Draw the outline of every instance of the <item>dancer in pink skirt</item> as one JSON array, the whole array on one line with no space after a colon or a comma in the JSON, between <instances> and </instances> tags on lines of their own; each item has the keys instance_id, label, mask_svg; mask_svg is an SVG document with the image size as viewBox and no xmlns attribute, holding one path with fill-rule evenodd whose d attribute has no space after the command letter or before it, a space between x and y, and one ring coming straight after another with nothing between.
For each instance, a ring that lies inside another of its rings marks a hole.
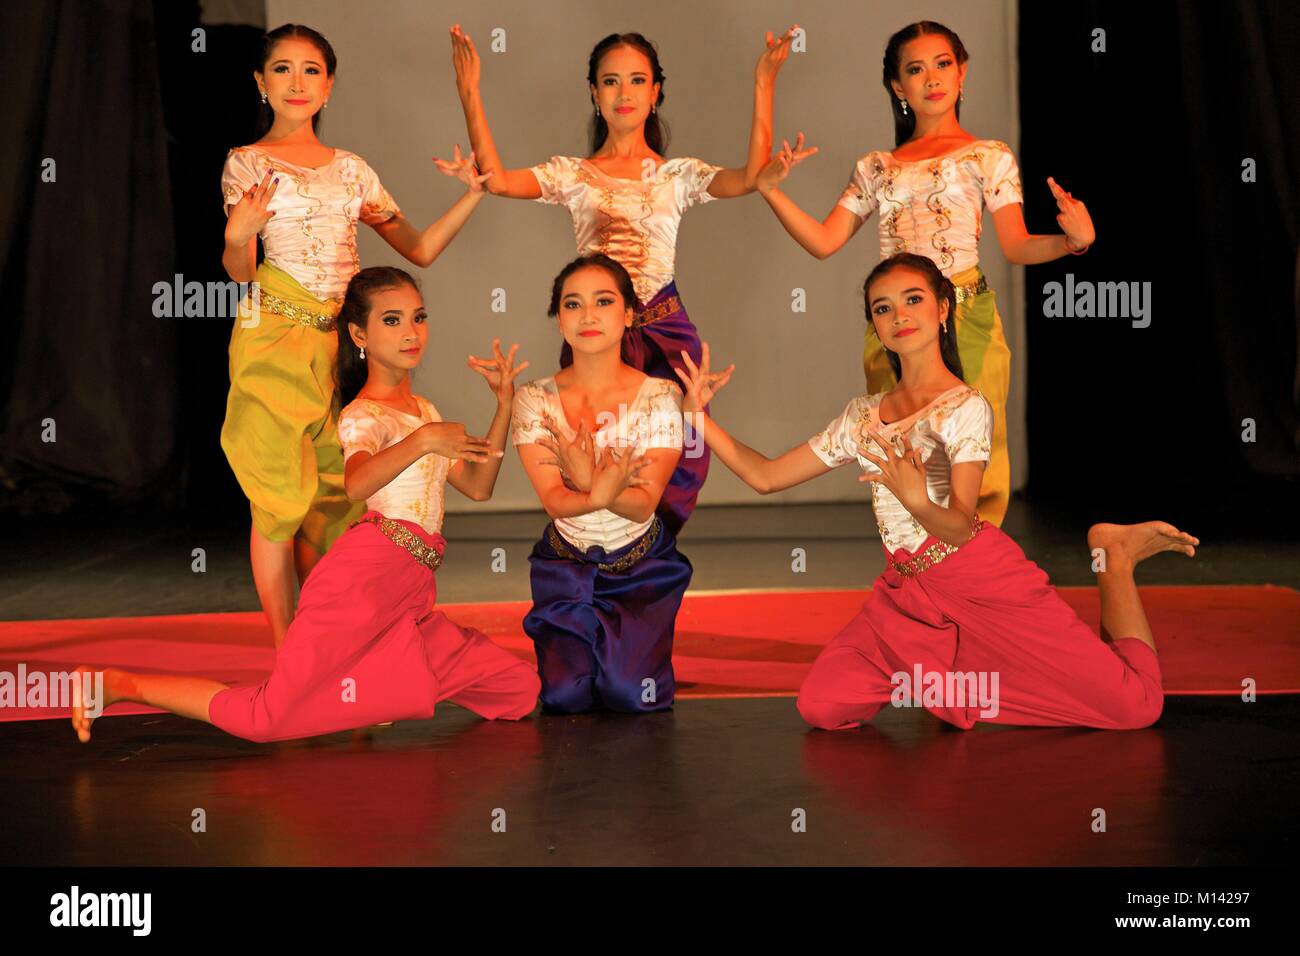
<instances>
[{"instance_id":1,"label":"dancer in pink skirt","mask_svg":"<svg viewBox=\"0 0 1300 956\"><path fill-rule=\"evenodd\" d=\"M525 717L536 704L540 682L531 666L498 647L479 631L460 627L435 608L435 573L447 545L441 531L445 483L478 502L491 498L509 428L515 377L529 364L513 365L517 345L504 356L495 340L492 359L469 358L469 366L486 378L498 401L487 438L468 436L462 424L443 422L433 404L411 392L410 370L418 365L427 341L427 316L415 279L400 269L384 267L361 270L351 281L339 315L338 384L344 408L339 418L348 498L367 501L369 511L337 541L306 578L298 607L269 677L257 686L230 687L207 678L136 673L109 668L104 670L104 706L126 699L208 722L234 735L260 742L313 736L390 721L431 717L437 702L448 699L488 719ZM91 721L78 701L71 718L80 740L89 741Z\"/></svg>"},{"instance_id":2,"label":"dancer in pink skirt","mask_svg":"<svg viewBox=\"0 0 1300 956\"><path fill-rule=\"evenodd\" d=\"M881 262L864 283L867 309L900 384L889 391L855 398L823 432L773 460L737 441L702 410L727 382L735 366L712 374L706 343L701 366L687 361L683 407L716 455L755 490L766 494L802 483L856 459L871 485L873 507L888 560L862 610L819 655L799 692L798 709L808 723L824 729L848 729L870 719L886 704L923 706L947 722L967 730L980 720L1008 724L1135 729L1153 724L1163 709L1162 679L1154 642L1132 574L1137 563L1163 550L1193 555L1199 540L1164 522L1095 525L1087 532L1102 601L1100 639L1055 592L1045 575L1003 531L974 517L983 468L989 457L993 413L986 398L963 382L956 344L954 287L930 259L905 252Z\"/></svg>"}]
</instances>

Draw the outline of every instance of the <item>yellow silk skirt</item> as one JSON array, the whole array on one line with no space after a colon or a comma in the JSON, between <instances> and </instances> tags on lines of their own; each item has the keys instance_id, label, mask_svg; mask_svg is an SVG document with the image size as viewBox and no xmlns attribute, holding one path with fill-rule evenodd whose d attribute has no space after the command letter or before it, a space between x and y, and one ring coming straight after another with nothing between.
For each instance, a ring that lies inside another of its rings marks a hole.
<instances>
[{"instance_id":1,"label":"yellow silk skirt","mask_svg":"<svg viewBox=\"0 0 1300 956\"><path fill-rule=\"evenodd\" d=\"M364 502L349 502L343 489L344 460L336 429L338 411L334 406L334 367L338 342L332 326L340 303L318 300L285 272L264 261L255 275L260 287L256 304L244 299L233 329L229 349L230 388L221 436L222 448L249 502L254 527L266 538L279 542L300 536L322 554L365 510Z\"/></svg>"},{"instance_id":2,"label":"yellow silk skirt","mask_svg":"<svg viewBox=\"0 0 1300 956\"><path fill-rule=\"evenodd\" d=\"M976 510L979 517L998 526L1002 524L1008 508L1010 491L1010 464L1007 444L1006 407L1010 377L1010 352L1005 339L993 292L989 290L967 296L957 303L956 330L958 349L966 383L980 391L992 406L994 417L990 459L984 471ZM864 363L868 393L872 394L893 388L897 383L880 340L869 329L866 336ZM956 287L973 287L983 278L979 267L975 266L949 277Z\"/></svg>"}]
</instances>

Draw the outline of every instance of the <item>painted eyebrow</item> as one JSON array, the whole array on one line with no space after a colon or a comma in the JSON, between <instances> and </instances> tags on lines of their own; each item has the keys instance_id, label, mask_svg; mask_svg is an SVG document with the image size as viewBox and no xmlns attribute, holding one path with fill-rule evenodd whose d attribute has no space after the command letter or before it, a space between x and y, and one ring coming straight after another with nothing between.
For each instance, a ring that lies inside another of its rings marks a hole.
<instances>
[{"instance_id":1,"label":"painted eyebrow","mask_svg":"<svg viewBox=\"0 0 1300 956\"><path fill-rule=\"evenodd\" d=\"M614 294L613 290L604 289L598 290L593 294L598 295L606 294L610 295ZM579 297L581 293L571 292L564 295L562 298Z\"/></svg>"},{"instance_id":2,"label":"painted eyebrow","mask_svg":"<svg viewBox=\"0 0 1300 956\"><path fill-rule=\"evenodd\" d=\"M628 75L633 77L640 76L644 77L649 75L643 71L635 71ZM609 77L611 76L616 77L620 75L620 74L611 71L601 74L601 78Z\"/></svg>"},{"instance_id":3,"label":"painted eyebrow","mask_svg":"<svg viewBox=\"0 0 1300 956\"><path fill-rule=\"evenodd\" d=\"M920 59L915 59L904 64L904 66L908 66L916 64L924 65L924 61ZM954 55L951 52L938 55L933 59L939 59L943 57L951 57Z\"/></svg>"},{"instance_id":4,"label":"painted eyebrow","mask_svg":"<svg viewBox=\"0 0 1300 956\"><path fill-rule=\"evenodd\" d=\"M915 287L903 290L901 294L906 294L912 292L921 292L925 291L918 287ZM881 296L871 302L872 307L882 301L887 301L887 296Z\"/></svg>"},{"instance_id":5,"label":"painted eyebrow","mask_svg":"<svg viewBox=\"0 0 1300 956\"><path fill-rule=\"evenodd\" d=\"M274 66L282 64L292 65L292 61L282 58L273 61L271 65ZM313 60L304 61L304 65L321 67L320 63Z\"/></svg>"}]
</instances>

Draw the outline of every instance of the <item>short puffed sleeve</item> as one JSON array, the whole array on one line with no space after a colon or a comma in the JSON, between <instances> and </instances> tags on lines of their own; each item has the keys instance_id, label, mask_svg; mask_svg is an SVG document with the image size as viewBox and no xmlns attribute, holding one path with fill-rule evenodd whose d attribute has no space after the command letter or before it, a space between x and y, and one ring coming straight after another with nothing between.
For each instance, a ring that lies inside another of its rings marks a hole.
<instances>
[{"instance_id":1,"label":"short puffed sleeve","mask_svg":"<svg viewBox=\"0 0 1300 956\"><path fill-rule=\"evenodd\" d=\"M854 168L852 175L837 204L845 208L864 221L875 211L877 205L875 182L875 169L878 159L875 153L871 153L859 159Z\"/></svg>"},{"instance_id":2,"label":"short puffed sleeve","mask_svg":"<svg viewBox=\"0 0 1300 956\"><path fill-rule=\"evenodd\" d=\"M993 148L983 151L981 162L983 181L983 195L986 206L991 212L1013 203L1023 203L1023 191L1017 162L1013 153L1007 143L995 142Z\"/></svg>"},{"instance_id":3,"label":"short puffed sleeve","mask_svg":"<svg viewBox=\"0 0 1300 956\"><path fill-rule=\"evenodd\" d=\"M362 401L349 404L340 414L337 430L345 461L355 453L364 451L372 455L377 454L383 447L389 436L389 428L383 417L375 413Z\"/></svg>"},{"instance_id":4,"label":"short puffed sleeve","mask_svg":"<svg viewBox=\"0 0 1300 956\"><path fill-rule=\"evenodd\" d=\"M376 172L365 162L361 159L359 172L362 189L362 203L359 215L360 221L368 225L376 225L387 221L400 214L400 209L389 192L382 184Z\"/></svg>"},{"instance_id":5,"label":"short puffed sleeve","mask_svg":"<svg viewBox=\"0 0 1300 956\"><path fill-rule=\"evenodd\" d=\"M949 461L953 464L969 461L988 461L990 457L993 422L993 411L987 399L979 392L973 392L946 416L938 429Z\"/></svg>"},{"instance_id":6,"label":"short puffed sleeve","mask_svg":"<svg viewBox=\"0 0 1300 956\"><path fill-rule=\"evenodd\" d=\"M573 157L555 156L545 162L529 168L540 186L541 194L535 201L550 204L560 204L571 207L582 189L582 184L577 175L575 167L579 160Z\"/></svg>"},{"instance_id":7,"label":"short puffed sleeve","mask_svg":"<svg viewBox=\"0 0 1300 956\"><path fill-rule=\"evenodd\" d=\"M841 466L857 459L859 430L868 413L868 407L863 397L856 397L848 403L842 414L832 421L817 435L809 439L808 444L821 461L832 468Z\"/></svg>"},{"instance_id":8,"label":"short puffed sleeve","mask_svg":"<svg viewBox=\"0 0 1300 956\"><path fill-rule=\"evenodd\" d=\"M696 204L701 204L717 199L707 190L721 167L696 158L684 158L679 160L676 180L677 186L679 208L684 210Z\"/></svg>"},{"instance_id":9,"label":"short puffed sleeve","mask_svg":"<svg viewBox=\"0 0 1300 956\"><path fill-rule=\"evenodd\" d=\"M655 383L647 404L647 417L644 442L644 448L670 448L679 449L683 447L682 415L683 392L677 384L666 380Z\"/></svg>"},{"instance_id":10,"label":"short puffed sleeve","mask_svg":"<svg viewBox=\"0 0 1300 956\"><path fill-rule=\"evenodd\" d=\"M265 174L265 169L259 165L256 152L250 149L234 149L229 152L223 168L221 179L225 211L228 217L230 208L239 202L248 190L257 185Z\"/></svg>"},{"instance_id":11,"label":"short puffed sleeve","mask_svg":"<svg viewBox=\"0 0 1300 956\"><path fill-rule=\"evenodd\" d=\"M511 437L513 445L534 444L549 434L545 424L545 391L540 381L532 381L517 387L512 400Z\"/></svg>"}]
</instances>

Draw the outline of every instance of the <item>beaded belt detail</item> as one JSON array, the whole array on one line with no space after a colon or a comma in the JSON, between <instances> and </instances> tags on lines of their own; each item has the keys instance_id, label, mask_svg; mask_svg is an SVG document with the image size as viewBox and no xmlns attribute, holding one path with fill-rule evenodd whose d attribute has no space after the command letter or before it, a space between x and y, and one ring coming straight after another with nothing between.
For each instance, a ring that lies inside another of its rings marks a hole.
<instances>
[{"instance_id":1,"label":"beaded belt detail","mask_svg":"<svg viewBox=\"0 0 1300 956\"><path fill-rule=\"evenodd\" d=\"M624 556L613 562L597 562L598 569L609 573L619 573L632 567L648 552L659 536L661 525L660 518L656 515L651 526L634 547ZM548 540L554 550L564 558L585 563L587 558L573 551L559 534L553 523L548 526L547 532Z\"/></svg>"},{"instance_id":2,"label":"beaded belt detail","mask_svg":"<svg viewBox=\"0 0 1300 956\"><path fill-rule=\"evenodd\" d=\"M911 578L941 562L945 558L959 550L959 546L955 546L939 541L904 562L890 562L894 570L902 577ZM984 527L985 522L977 517L972 523L972 532L966 543L973 539Z\"/></svg>"},{"instance_id":3,"label":"beaded belt detail","mask_svg":"<svg viewBox=\"0 0 1300 956\"><path fill-rule=\"evenodd\" d=\"M978 295L989 291L985 276L981 274L978 280L955 287L956 297L956 303L959 305L968 299Z\"/></svg>"},{"instance_id":4,"label":"beaded belt detail","mask_svg":"<svg viewBox=\"0 0 1300 956\"><path fill-rule=\"evenodd\" d=\"M442 560L442 554L436 549L426 544L420 537L398 522L383 516L368 516L353 523L352 528L361 523L371 523L377 526L380 531L398 546L409 552L416 561L433 571L437 570Z\"/></svg>"},{"instance_id":5,"label":"beaded belt detail","mask_svg":"<svg viewBox=\"0 0 1300 956\"><path fill-rule=\"evenodd\" d=\"M679 296L673 295L657 305L634 315L633 327L638 328L660 320L682 309Z\"/></svg>"},{"instance_id":6,"label":"beaded belt detail","mask_svg":"<svg viewBox=\"0 0 1300 956\"><path fill-rule=\"evenodd\" d=\"M302 307L259 288L253 290L253 295L262 309L289 319L310 328L314 328L322 332L331 333L336 330L336 316Z\"/></svg>"}]
</instances>

